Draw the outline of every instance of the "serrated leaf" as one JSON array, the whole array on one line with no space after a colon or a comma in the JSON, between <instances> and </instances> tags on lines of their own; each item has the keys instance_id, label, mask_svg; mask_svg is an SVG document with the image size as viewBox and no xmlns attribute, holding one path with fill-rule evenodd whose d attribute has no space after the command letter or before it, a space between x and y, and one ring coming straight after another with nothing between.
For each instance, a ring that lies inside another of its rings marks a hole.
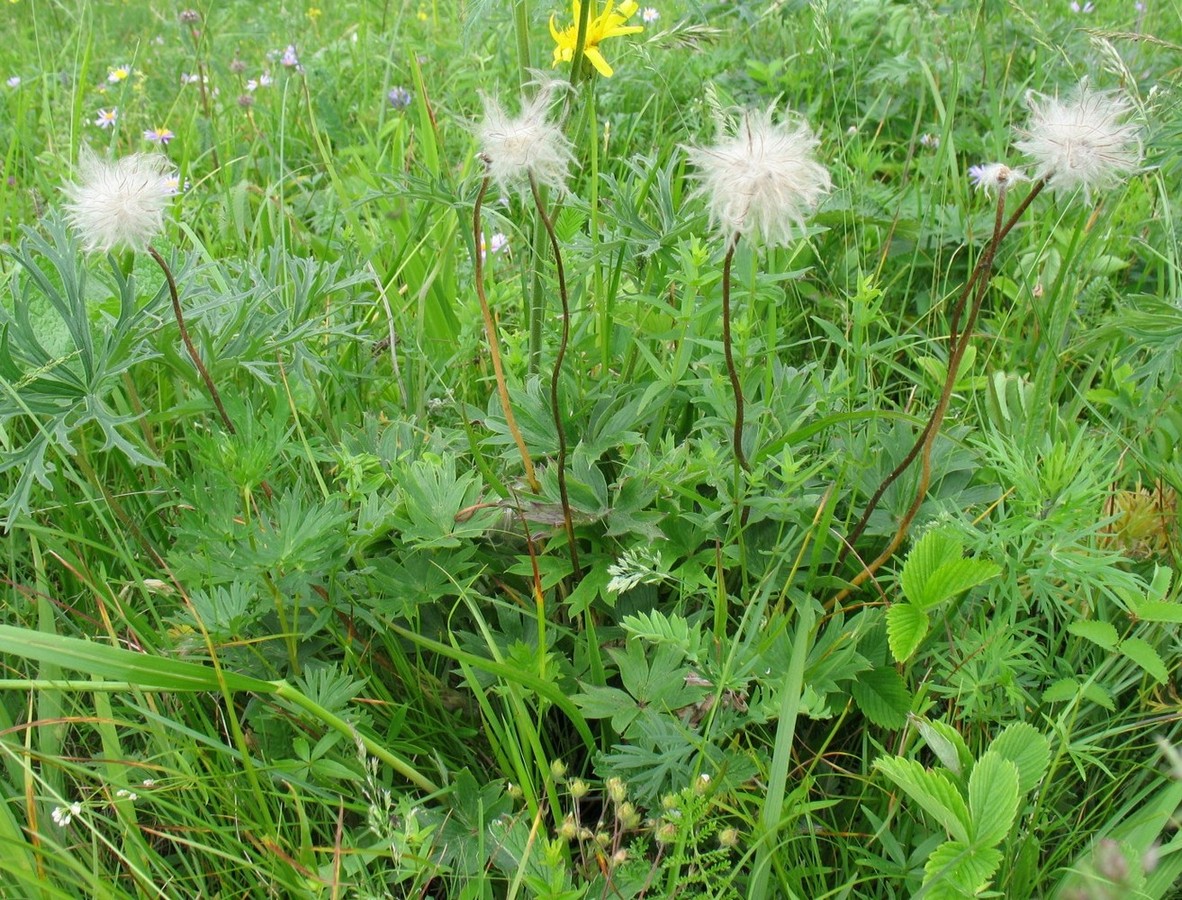
<instances>
[{"instance_id":1,"label":"serrated leaf","mask_svg":"<svg viewBox=\"0 0 1182 900\"><path fill-rule=\"evenodd\" d=\"M1068 631L1105 649L1110 650L1114 648L1119 640L1119 636L1115 628L1111 623L1088 620L1078 620L1068 625Z\"/></svg>"},{"instance_id":2,"label":"serrated leaf","mask_svg":"<svg viewBox=\"0 0 1182 900\"><path fill-rule=\"evenodd\" d=\"M1089 682L1084 685L1083 690L1084 697L1094 703L1110 711L1115 711L1115 704L1110 692L1095 682Z\"/></svg>"},{"instance_id":3,"label":"serrated leaf","mask_svg":"<svg viewBox=\"0 0 1182 900\"><path fill-rule=\"evenodd\" d=\"M925 533L911 549L903 565L899 578L900 588L908 600L922 608L926 608L932 605L927 585L939 567L952 560L961 558L963 545L958 537L948 532L937 529Z\"/></svg>"},{"instance_id":4,"label":"serrated leaf","mask_svg":"<svg viewBox=\"0 0 1182 900\"><path fill-rule=\"evenodd\" d=\"M1026 794L1035 787L1044 775L1050 760L1050 746L1046 737L1034 727L1026 723L1013 723L1002 731L991 744L986 755L993 753L1015 764L1018 774L1018 788L1021 794ZM1080 687L1076 684L1072 683L1072 698Z\"/></svg>"},{"instance_id":5,"label":"serrated leaf","mask_svg":"<svg viewBox=\"0 0 1182 900\"><path fill-rule=\"evenodd\" d=\"M1150 600L1142 600L1132 605L1132 610L1138 619L1149 622L1178 624L1182 622L1182 604L1168 601Z\"/></svg>"},{"instance_id":6,"label":"serrated leaf","mask_svg":"<svg viewBox=\"0 0 1182 900\"><path fill-rule=\"evenodd\" d=\"M895 603L886 612L888 640L892 655L897 662L905 662L912 656L927 633L929 626L927 615L922 609L910 603Z\"/></svg>"},{"instance_id":7,"label":"serrated leaf","mask_svg":"<svg viewBox=\"0 0 1182 900\"><path fill-rule=\"evenodd\" d=\"M953 840L940 845L929 857L925 867L924 888L944 887L946 891L928 890L927 896L975 896L987 886L1002 859L1001 851L993 848L970 846L966 843Z\"/></svg>"},{"instance_id":8,"label":"serrated leaf","mask_svg":"<svg viewBox=\"0 0 1182 900\"><path fill-rule=\"evenodd\" d=\"M884 666L859 673L851 685L851 694L859 708L869 721L882 728L897 729L904 725L913 700L902 678L894 668Z\"/></svg>"},{"instance_id":9,"label":"serrated leaf","mask_svg":"<svg viewBox=\"0 0 1182 900\"><path fill-rule=\"evenodd\" d=\"M1147 597L1160 601L1164 600L1169 590L1173 577L1173 570L1168 567L1158 566L1155 569L1151 584L1147 592Z\"/></svg>"},{"instance_id":10,"label":"serrated leaf","mask_svg":"<svg viewBox=\"0 0 1182 900\"><path fill-rule=\"evenodd\" d=\"M943 722L929 720L920 716L913 716L912 720L924 741L944 766L956 775L960 775L964 770L972 764L972 756L962 736L951 726Z\"/></svg>"},{"instance_id":11,"label":"serrated leaf","mask_svg":"<svg viewBox=\"0 0 1182 900\"><path fill-rule=\"evenodd\" d=\"M1074 700L1080 692L1080 684L1077 679L1069 678L1064 678L1056 681L1044 691L1041 698L1043 703L1053 703Z\"/></svg>"},{"instance_id":12,"label":"serrated leaf","mask_svg":"<svg viewBox=\"0 0 1182 900\"><path fill-rule=\"evenodd\" d=\"M926 599L921 605L925 609L950 599L1000 574L1000 567L991 561L968 558L960 558L940 566L932 576L925 587Z\"/></svg>"},{"instance_id":13,"label":"serrated leaf","mask_svg":"<svg viewBox=\"0 0 1182 900\"><path fill-rule=\"evenodd\" d=\"M1145 641L1139 638L1127 638L1119 645L1119 652L1135 663L1141 668L1152 678L1160 684L1166 683L1168 679L1168 671L1160 656L1154 648Z\"/></svg>"},{"instance_id":14,"label":"serrated leaf","mask_svg":"<svg viewBox=\"0 0 1182 900\"><path fill-rule=\"evenodd\" d=\"M997 845L1008 835L1017 814L1019 799L1019 770L1016 764L996 751L988 751L976 763L969 778L968 791L969 808L974 835L974 846L987 847Z\"/></svg>"},{"instance_id":15,"label":"serrated leaf","mask_svg":"<svg viewBox=\"0 0 1182 900\"><path fill-rule=\"evenodd\" d=\"M884 757L875 761L874 766L879 769L955 838L965 843L969 843L969 811L962 794L944 773L925 769L919 762L899 757Z\"/></svg>"}]
</instances>

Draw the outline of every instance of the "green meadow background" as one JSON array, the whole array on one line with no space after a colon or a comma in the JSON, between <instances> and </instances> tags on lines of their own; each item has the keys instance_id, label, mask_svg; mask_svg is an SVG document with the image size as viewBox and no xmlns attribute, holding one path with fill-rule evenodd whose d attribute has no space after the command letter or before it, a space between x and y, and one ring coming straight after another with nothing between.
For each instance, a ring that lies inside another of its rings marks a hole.
<instances>
[{"instance_id":1,"label":"green meadow background","mask_svg":"<svg viewBox=\"0 0 1182 900\"><path fill-rule=\"evenodd\" d=\"M56 898L1170 898L1182 868L1178 490L1182 489L1182 5L1177 1L665 2L626 12L644 31L603 41L611 78L554 67L550 25L571 26L572 9L535 0L248 2L2 0L0 13L0 898ZM720 117L770 107L808 120L834 189L788 247L740 241L730 278L734 349L746 401L746 469L731 447L735 407L720 335L724 241L711 231L684 149L713 141ZM1128 96L1145 143L1144 167L1115 190L1038 197L1000 247L962 365L948 378L950 318L993 228L995 201L972 187L972 164L1029 164L1012 148L1032 91L1067 96L1083 81ZM227 431L178 335L161 271L148 256L84 254L61 211L83 145L105 155L163 151L180 175L158 249L174 271L190 332L237 428ZM550 401L561 323L554 252L527 193L484 198L482 252L472 216L483 173L474 133L487 95L516 110L523 86L549 76L575 82L555 110L578 158L566 194L548 193L571 302L570 339L556 381L565 452ZM951 399L909 540L865 583L849 585L892 539L921 482L914 466L890 485L859 536L847 542L870 497L916 442L948 379ZM479 251L517 423L539 475L533 491L498 397L473 274ZM561 457L578 563L564 528Z\"/></svg>"}]
</instances>

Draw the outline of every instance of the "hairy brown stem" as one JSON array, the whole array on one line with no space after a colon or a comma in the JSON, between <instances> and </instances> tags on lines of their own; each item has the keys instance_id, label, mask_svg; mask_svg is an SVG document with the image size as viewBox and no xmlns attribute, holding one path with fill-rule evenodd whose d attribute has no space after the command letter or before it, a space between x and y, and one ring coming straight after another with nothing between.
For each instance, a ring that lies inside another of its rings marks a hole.
<instances>
[{"instance_id":1,"label":"hairy brown stem","mask_svg":"<svg viewBox=\"0 0 1182 900\"><path fill-rule=\"evenodd\" d=\"M484 260L481 246L482 234L481 216L483 200L487 192L491 179L486 175L483 180L475 202L473 216L474 252L474 279L484 322L486 338L497 384L498 392L507 426L521 456L527 483L534 494L540 490L532 460L513 413L501 358L496 327L488 302L484 286Z\"/></svg>"},{"instance_id":2,"label":"hairy brown stem","mask_svg":"<svg viewBox=\"0 0 1182 900\"><path fill-rule=\"evenodd\" d=\"M224 406L219 393L212 379L191 339L185 323L175 280L169 266L159 252L153 246L148 246L147 251L162 270L166 279L174 313L182 339L190 356L202 379L227 430L232 434L237 434L236 429Z\"/></svg>"},{"instance_id":3,"label":"hairy brown stem","mask_svg":"<svg viewBox=\"0 0 1182 900\"><path fill-rule=\"evenodd\" d=\"M732 345L730 292L732 264L739 238L738 233L730 240L723 264L722 283L722 332L725 361L735 401L736 408L733 432L733 449L735 456L743 470L750 471L750 466L745 456L742 445L742 437L744 422L744 399L740 380L735 366Z\"/></svg>"},{"instance_id":4,"label":"hairy brown stem","mask_svg":"<svg viewBox=\"0 0 1182 900\"><path fill-rule=\"evenodd\" d=\"M950 336L949 362L944 385L937 403L919 440L905 462L921 456L921 473L912 504L905 513L887 547L852 579L849 586L837 594L830 602L830 606L839 604L869 578L889 559L902 543L926 496L931 477L933 448L948 408L961 364L987 292L990 275L998 246L1037 193L1045 186L1045 180L1039 180L1009 220L1003 223L1006 194L1004 189L999 190L993 235L958 301ZM970 288L974 289L963 334L957 334L959 315ZM842 556L852 547L853 539L847 539ZM873 498L876 503L886 489L882 486ZM858 525L863 528L869 514L864 514ZM896 478L901 471L898 466L892 474Z\"/></svg>"},{"instance_id":5,"label":"hairy brown stem","mask_svg":"<svg viewBox=\"0 0 1182 900\"><path fill-rule=\"evenodd\" d=\"M582 575L573 528L573 524L566 479L566 467L567 445L559 394L561 370L569 340L570 324L569 300L560 245L551 219L545 209L536 179L530 174L530 184L534 201L541 221L550 240L555 260L555 266L562 309L562 320L561 333L550 383L551 406L558 439L557 477L565 529L570 551L573 572L576 579L581 579Z\"/></svg>"},{"instance_id":6,"label":"hairy brown stem","mask_svg":"<svg viewBox=\"0 0 1182 900\"><path fill-rule=\"evenodd\" d=\"M1000 192L993 236L965 284L952 309L949 328L949 373L954 383L952 360L962 339L971 334L972 324L967 325L962 335L959 326L966 302L976 288L977 295L983 298L983 293L977 285L980 280L987 277L986 268L991 269L998 245L1009 233L1033 200L1046 187L1046 179L1040 179L1033 184L1030 191L1004 224L1001 219L1004 212L1004 191ZM881 482L871 497L858 521L846 537L838 557L838 563L843 562L866 527L873 512L890 486L910 467L938 427L937 413L934 409L924 428L905 457Z\"/></svg>"}]
</instances>

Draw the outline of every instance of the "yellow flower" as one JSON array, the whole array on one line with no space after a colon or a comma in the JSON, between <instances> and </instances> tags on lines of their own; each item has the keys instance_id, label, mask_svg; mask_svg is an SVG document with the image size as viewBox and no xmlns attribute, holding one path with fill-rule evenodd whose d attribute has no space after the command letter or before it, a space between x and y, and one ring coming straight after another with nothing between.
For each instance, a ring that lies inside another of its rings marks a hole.
<instances>
[{"instance_id":1,"label":"yellow flower","mask_svg":"<svg viewBox=\"0 0 1182 900\"><path fill-rule=\"evenodd\" d=\"M599 44L607 38L643 32L643 25L627 26L623 24L638 10L638 3L633 0L625 0L616 7L612 0L608 0L602 12L589 18L583 51L585 56L599 73L605 77L611 77L614 72L600 52ZM554 14L550 20L550 31L556 44L553 60L555 67L561 62L570 62L574 58L578 37L578 24L581 8L580 0L572 0L574 24L560 31L556 28Z\"/></svg>"}]
</instances>

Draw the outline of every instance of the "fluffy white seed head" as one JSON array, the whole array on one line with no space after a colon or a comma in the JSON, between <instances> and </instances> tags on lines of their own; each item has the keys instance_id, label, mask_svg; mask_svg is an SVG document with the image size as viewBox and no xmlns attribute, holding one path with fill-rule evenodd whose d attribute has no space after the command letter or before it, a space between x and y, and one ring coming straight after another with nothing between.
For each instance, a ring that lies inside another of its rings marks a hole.
<instances>
[{"instance_id":1,"label":"fluffy white seed head","mask_svg":"<svg viewBox=\"0 0 1182 900\"><path fill-rule=\"evenodd\" d=\"M973 182L975 187L987 193L1003 193L1019 181L1027 180L1025 175L1003 163L990 163L971 166L969 170L969 175Z\"/></svg>"},{"instance_id":2,"label":"fluffy white seed head","mask_svg":"<svg viewBox=\"0 0 1182 900\"><path fill-rule=\"evenodd\" d=\"M523 98L520 115L512 118L495 98L484 97L484 120L477 126L476 133L489 176L503 190L525 188L532 176L537 182L562 192L565 188L570 166L574 161L571 144L558 126L549 120L549 112L553 96L553 86L542 86L531 99Z\"/></svg>"},{"instance_id":3,"label":"fluffy white seed head","mask_svg":"<svg viewBox=\"0 0 1182 900\"><path fill-rule=\"evenodd\" d=\"M67 218L88 251L108 251L123 247L142 251L163 227L163 214L171 196L175 194L176 175L166 158L160 154L135 154L112 160L103 159L84 147L78 163L78 181L65 186Z\"/></svg>"},{"instance_id":4,"label":"fluffy white seed head","mask_svg":"<svg viewBox=\"0 0 1182 900\"><path fill-rule=\"evenodd\" d=\"M1091 191L1110 189L1139 168L1143 152L1140 126L1127 120L1133 106L1126 97L1116 92L1093 90L1084 82L1065 100L1032 92L1026 96L1031 115L1015 146L1034 160L1034 178L1047 178L1049 188L1069 194L1081 188L1089 201Z\"/></svg>"},{"instance_id":5,"label":"fluffy white seed head","mask_svg":"<svg viewBox=\"0 0 1182 900\"><path fill-rule=\"evenodd\" d=\"M790 116L776 124L770 110L745 110L731 135L723 125L717 142L712 146L687 148L688 155L695 166L700 184L695 194L706 197L712 225L729 241L739 234L754 236L770 244L785 244L804 231L804 219L831 189L830 173L813 156L819 140L805 122Z\"/></svg>"}]
</instances>

